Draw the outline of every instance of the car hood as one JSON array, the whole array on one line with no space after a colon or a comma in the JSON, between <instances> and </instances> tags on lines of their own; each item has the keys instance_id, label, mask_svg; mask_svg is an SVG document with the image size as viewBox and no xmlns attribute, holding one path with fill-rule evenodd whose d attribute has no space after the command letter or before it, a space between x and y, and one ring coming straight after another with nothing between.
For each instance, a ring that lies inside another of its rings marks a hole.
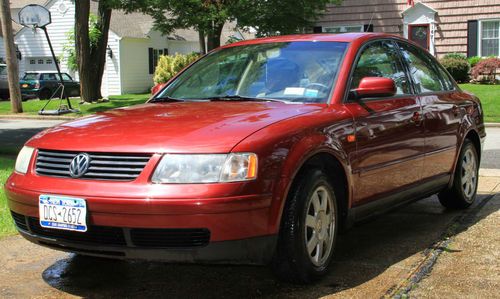
<instances>
[{"instance_id":1,"label":"car hood","mask_svg":"<svg viewBox=\"0 0 500 299\"><path fill-rule=\"evenodd\" d=\"M151 103L117 109L68 122L41 132L28 141L27 145L38 148L48 149L96 152L127 152L160 153L164 152L177 153L227 153L238 143L246 137L260 129L278 121L309 112L320 110L323 105L316 105L288 104L276 102L183 102L181 103Z\"/></svg>"}]
</instances>

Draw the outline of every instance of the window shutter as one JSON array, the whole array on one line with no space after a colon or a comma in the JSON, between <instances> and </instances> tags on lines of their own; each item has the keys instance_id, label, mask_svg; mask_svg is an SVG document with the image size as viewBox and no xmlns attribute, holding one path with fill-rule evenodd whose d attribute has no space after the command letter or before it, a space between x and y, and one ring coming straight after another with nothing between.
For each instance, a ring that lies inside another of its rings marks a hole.
<instances>
[{"instance_id":1,"label":"window shutter","mask_svg":"<svg viewBox=\"0 0 500 299\"><path fill-rule=\"evenodd\" d=\"M322 33L322 26L316 26L314 27L313 28L313 33Z\"/></svg>"},{"instance_id":2,"label":"window shutter","mask_svg":"<svg viewBox=\"0 0 500 299\"><path fill-rule=\"evenodd\" d=\"M168 49L166 48L165 47L163 54L165 55L169 55Z\"/></svg>"},{"instance_id":3,"label":"window shutter","mask_svg":"<svg viewBox=\"0 0 500 299\"><path fill-rule=\"evenodd\" d=\"M148 52L149 68L149 74L154 74L154 61L153 52L153 48L148 48Z\"/></svg>"},{"instance_id":4,"label":"window shutter","mask_svg":"<svg viewBox=\"0 0 500 299\"><path fill-rule=\"evenodd\" d=\"M468 57L479 56L478 49L478 21L476 20L469 20L467 24L468 25L467 34L467 55Z\"/></svg>"},{"instance_id":5,"label":"window shutter","mask_svg":"<svg viewBox=\"0 0 500 299\"><path fill-rule=\"evenodd\" d=\"M363 30L365 32L374 32L373 29L373 24L366 24L362 27L364 27Z\"/></svg>"}]
</instances>

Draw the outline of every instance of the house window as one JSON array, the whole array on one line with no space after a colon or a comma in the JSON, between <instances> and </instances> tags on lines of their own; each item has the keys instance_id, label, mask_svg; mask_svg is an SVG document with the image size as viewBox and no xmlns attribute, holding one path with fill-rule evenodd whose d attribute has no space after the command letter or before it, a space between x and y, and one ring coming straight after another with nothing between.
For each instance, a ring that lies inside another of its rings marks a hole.
<instances>
[{"instance_id":1,"label":"house window","mask_svg":"<svg viewBox=\"0 0 500 299\"><path fill-rule=\"evenodd\" d=\"M34 59L30 59L30 65L32 65L36 64L36 60Z\"/></svg>"},{"instance_id":2,"label":"house window","mask_svg":"<svg viewBox=\"0 0 500 299\"><path fill-rule=\"evenodd\" d=\"M168 49L158 49L148 48L149 62L149 74L153 74L155 70L159 60L160 56L164 55L168 55Z\"/></svg>"},{"instance_id":3,"label":"house window","mask_svg":"<svg viewBox=\"0 0 500 299\"><path fill-rule=\"evenodd\" d=\"M363 25L343 25L341 26L337 26L325 27L323 28L323 32L330 33L342 33L357 32L361 32L365 31L362 29L364 29Z\"/></svg>"},{"instance_id":4,"label":"house window","mask_svg":"<svg viewBox=\"0 0 500 299\"><path fill-rule=\"evenodd\" d=\"M495 20L491 21L481 21L480 32L480 53L482 57L491 56L500 56L500 20Z\"/></svg>"},{"instance_id":5,"label":"house window","mask_svg":"<svg viewBox=\"0 0 500 299\"><path fill-rule=\"evenodd\" d=\"M45 63L48 64L52 64L53 63L52 59L46 59Z\"/></svg>"},{"instance_id":6,"label":"house window","mask_svg":"<svg viewBox=\"0 0 500 299\"><path fill-rule=\"evenodd\" d=\"M43 59L39 59L38 62L38 64L44 64L44 60Z\"/></svg>"}]
</instances>

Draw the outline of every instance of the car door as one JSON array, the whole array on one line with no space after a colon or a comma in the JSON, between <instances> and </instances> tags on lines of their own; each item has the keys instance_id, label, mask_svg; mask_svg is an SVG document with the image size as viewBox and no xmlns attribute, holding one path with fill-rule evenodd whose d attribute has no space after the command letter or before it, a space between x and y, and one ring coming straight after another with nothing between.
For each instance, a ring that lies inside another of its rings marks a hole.
<instances>
[{"instance_id":1,"label":"car door","mask_svg":"<svg viewBox=\"0 0 500 299\"><path fill-rule=\"evenodd\" d=\"M457 152L458 140L458 133L461 123L461 119L466 110L463 107L463 100L457 91L454 83L449 79L448 75L435 60L435 59L421 49L406 42L398 42L402 55L408 66L410 71L410 75L422 105L423 110L425 133L425 158L424 167L422 173L424 179L429 179L439 176L449 174L452 170Z\"/></svg>"},{"instance_id":2,"label":"car door","mask_svg":"<svg viewBox=\"0 0 500 299\"><path fill-rule=\"evenodd\" d=\"M62 75L64 82L65 89L68 96L78 96L79 94L79 86L78 82L74 81L68 74L64 73Z\"/></svg>"},{"instance_id":3,"label":"car door","mask_svg":"<svg viewBox=\"0 0 500 299\"><path fill-rule=\"evenodd\" d=\"M351 79L350 90L356 89L363 77L386 77L394 80L397 88L396 96L356 100L348 99L348 106L354 117L356 148L355 154L351 158L352 167L354 174L354 205L366 203L386 196L420 180L423 166L424 142L424 130L420 118L422 111L418 98L414 93L406 71L395 43L390 40L382 40L369 43L360 50Z\"/></svg>"}]
</instances>

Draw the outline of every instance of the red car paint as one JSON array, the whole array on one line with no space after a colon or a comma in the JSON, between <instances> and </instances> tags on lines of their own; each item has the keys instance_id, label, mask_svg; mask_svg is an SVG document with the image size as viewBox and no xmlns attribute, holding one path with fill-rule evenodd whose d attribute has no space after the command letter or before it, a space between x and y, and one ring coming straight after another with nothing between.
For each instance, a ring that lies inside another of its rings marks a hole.
<instances>
[{"instance_id":1,"label":"red car paint","mask_svg":"<svg viewBox=\"0 0 500 299\"><path fill-rule=\"evenodd\" d=\"M65 123L36 135L26 145L36 148L88 152L151 153L152 158L137 179L131 182L116 182L62 178L37 175L34 170L35 151L27 175L13 173L5 185L10 209L17 214L38 218L38 195L47 193L85 198L88 203L90 224L100 226L146 228L207 228L211 231L210 242L237 240L277 235L285 201L292 182L301 166L310 158L319 154L329 155L338 161L344 170L345 181L345 218L353 217L350 211L381 199L417 183L437 182L443 185L451 184L454 167L461 144L467 134L471 134L481 142L485 135L479 102L475 97L457 89L453 91L393 98L388 97L366 102L344 102L352 66L361 47L369 41L380 39L402 40L395 36L371 33L334 35L321 34L284 36L238 42L224 47L237 47L242 45L294 41L334 41L350 43L340 67L335 87L327 104L288 104L272 102L184 103L148 103L132 107L117 109ZM150 179L153 171L163 153L226 153L230 152L253 152L259 157L258 180L247 182L179 185L173 184L151 184ZM381 82L387 92L394 88L386 82ZM79 251L70 246L70 251Z\"/></svg>"}]
</instances>

